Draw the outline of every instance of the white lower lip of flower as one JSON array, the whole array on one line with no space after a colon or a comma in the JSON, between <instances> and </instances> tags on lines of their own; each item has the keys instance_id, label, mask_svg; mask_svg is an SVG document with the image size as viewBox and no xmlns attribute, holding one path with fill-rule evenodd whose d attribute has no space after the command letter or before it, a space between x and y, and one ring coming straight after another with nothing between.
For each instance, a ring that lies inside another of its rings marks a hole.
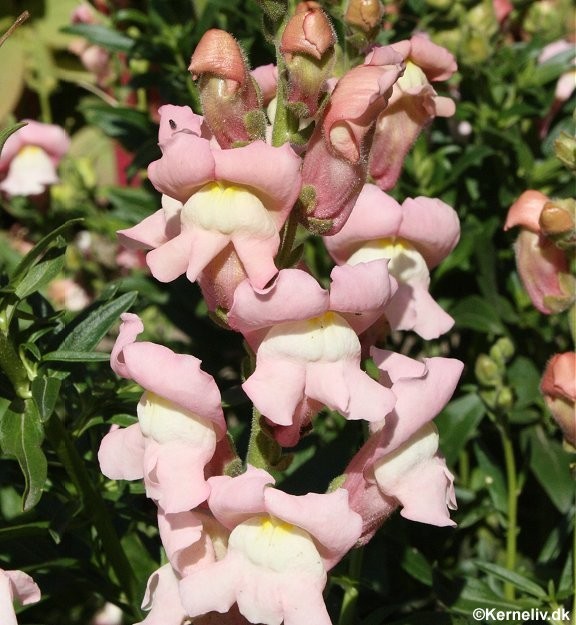
<instances>
[{"instance_id":1,"label":"white lower lip of flower","mask_svg":"<svg viewBox=\"0 0 576 625\"><path fill-rule=\"evenodd\" d=\"M429 283L429 272L426 262L421 254L409 243L401 239L389 239L370 240L350 256L346 264L354 265L364 262L369 262L374 260L389 259L388 271L399 281L406 284Z\"/></svg>"},{"instance_id":2,"label":"white lower lip of flower","mask_svg":"<svg viewBox=\"0 0 576 625\"><path fill-rule=\"evenodd\" d=\"M325 574L323 562L311 537L305 530L270 516L258 516L240 524L232 532L229 539L229 549L241 552L253 565L281 573L293 571L321 576Z\"/></svg>"},{"instance_id":3,"label":"white lower lip of flower","mask_svg":"<svg viewBox=\"0 0 576 625\"><path fill-rule=\"evenodd\" d=\"M0 189L11 195L35 195L43 192L47 186L59 182L55 166L50 157L43 149L37 146L24 146L11 161L7 177L0 184Z\"/></svg>"},{"instance_id":4,"label":"white lower lip of flower","mask_svg":"<svg viewBox=\"0 0 576 625\"><path fill-rule=\"evenodd\" d=\"M431 459L438 450L439 436L436 427L433 423L428 423L421 428L397 449L376 463L374 472L376 480L380 488L385 492L392 489L405 475L417 466Z\"/></svg>"},{"instance_id":5,"label":"white lower lip of flower","mask_svg":"<svg viewBox=\"0 0 576 625\"><path fill-rule=\"evenodd\" d=\"M265 239L273 236L278 232L274 220L259 198L248 190L239 186L217 182L213 182L204 186L187 201L182 210L182 223L198 226L205 230L217 231L227 235L243 233Z\"/></svg>"},{"instance_id":6,"label":"white lower lip of flower","mask_svg":"<svg viewBox=\"0 0 576 625\"><path fill-rule=\"evenodd\" d=\"M361 349L359 340L355 332L341 316L332 312L328 312L320 316L307 320L281 323L270 330L259 347L259 354L270 356L282 356L310 362L334 362L359 356Z\"/></svg>"},{"instance_id":7,"label":"white lower lip of flower","mask_svg":"<svg viewBox=\"0 0 576 625\"><path fill-rule=\"evenodd\" d=\"M172 441L179 441L190 442L203 447L215 444L216 435L209 421L181 408L174 403L150 392L145 392L138 405L138 416L140 427L144 436L151 438L160 444Z\"/></svg>"}]
</instances>

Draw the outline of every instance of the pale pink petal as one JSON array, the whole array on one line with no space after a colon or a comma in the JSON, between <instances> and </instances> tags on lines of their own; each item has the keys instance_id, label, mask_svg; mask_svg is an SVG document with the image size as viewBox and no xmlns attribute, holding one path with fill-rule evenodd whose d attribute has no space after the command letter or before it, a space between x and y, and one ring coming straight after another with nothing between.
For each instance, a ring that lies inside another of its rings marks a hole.
<instances>
[{"instance_id":1,"label":"pale pink petal","mask_svg":"<svg viewBox=\"0 0 576 625\"><path fill-rule=\"evenodd\" d=\"M396 399L393 393L371 378L359 368L359 362L341 361L332 363L326 362L308 363L306 374L306 395L323 403L331 409L336 410L349 419L353 420L380 421L393 409Z\"/></svg>"},{"instance_id":2,"label":"pale pink petal","mask_svg":"<svg viewBox=\"0 0 576 625\"><path fill-rule=\"evenodd\" d=\"M355 543L360 535L362 524L362 520L359 515L351 510L348 504L348 491L340 488L330 493L324 494L311 493L301 496L290 495L275 488L267 488L264 495L267 511L272 515L307 531L315 540L320 553L325 560L329 560L331 566L341 559Z\"/></svg>"},{"instance_id":3,"label":"pale pink petal","mask_svg":"<svg viewBox=\"0 0 576 625\"><path fill-rule=\"evenodd\" d=\"M325 584L319 579L309 576L309 579L295 579L291 578L283 582L283 594L284 598L283 607L283 625L331 625L332 623L322 596L323 589Z\"/></svg>"},{"instance_id":4,"label":"pale pink petal","mask_svg":"<svg viewBox=\"0 0 576 625\"><path fill-rule=\"evenodd\" d=\"M402 203L402 221L397 235L404 238L413 244L425 259L429 268L433 268L451 252L459 241L460 227L458 216L452 207L438 199L422 197L408 198Z\"/></svg>"},{"instance_id":5,"label":"pale pink petal","mask_svg":"<svg viewBox=\"0 0 576 625\"><path fill-rule=\"evenodd\" d=\"M166 564L153 573L148 580L146 591L142 605L142 609L150 611L145 619L136 625L181 625L186 619L187 614L181 604L179 592L178 579L173 570L170 564Z\"/></svg>"},{"instance_id":6,"label":"pale pink petal","mask_svg":"<svg viewBox=\"0 0 576 625\"><path fill-rule=\"evenodd\" d=\"M11 581L7 576L4 571L0 570L0 622L4 625L18 625L15 614L13 605Z\"/></svg>"},{"instance_id":7,"label":"pale pink petal","mask_svg":"<svg viewBox=\"0 0 576 625\"><path fill-rule=\"evenodd\" d=\"M430 294L426 288L417 284L413 285L400 283L398 290L385 309L387 319L392 329L397 330L412 330L424 339L429 340L437 338L452 328L455 320L443 310Z\"/></svg>"},{"instance_id":8,"label":"pale pink petal","mask_svg":"<svg viewBox=\"0 0 576 625\"><path fill-rule=\"evenodd\" d=\"M265 293L255 293L248 281L241 283L235 291L234 302L228 316L228 320L232 328L242 332L252 331L258 329L275 325L284 321L300 320L320 315L329 309L329 295L309 273L295 269L286 269L279 272L277 279L272 287ZM295 292L298 296L294 297Z\"/></svg>"},{"instance_id":9,"label":"pale pink petal","mask_svg":"<svg viewBox=\"0 0 576 625\"><path fill-rule=\"evenodd\" d=\"M160 209L148 217L138 224L130 228L117 231L119 242L124 246L130 249L149 249L158 247L168 241L169 237L167 233L167 223L164 209Z\"/></svg>"},{"instance_id":10,"label":"pale pink petal","mask_svg":"<svg viewBox=\"0 0 576 625\"><path fill-rule=\"evenodd\" d=\"M126 428L116 429L106 434L101 443L98 454L98 458L101 472L108 478L118 480L118 479L131 480L141 479L144 475L144 439L139 424L136 423Z\"/></svg>"},{"instance_id":11,"label":"pale pink petal","mask_svg":"<svg viewBox=\"0 0 576 625\"><path fill-rule=\"evenodd\" d=\"M194 546L201 541L203 525L201 517L193 511L186 511L170 514L159 508L158 513L158 527L162 544L169 560L175 571L181 575L185 573L186 567L192 565L190 561L190 554L196 555Z\"/></svg>"},{"instance_id":12,"label":"pale pink petal","mask_svg":"<svg viewBox=\"0 0 576 625\"><path fill-rule=\"evenodd\" d=\"M192 254L193 236L192 230L184 230L177 236L151 251L146 256L146 262L153 276L158 280L162 282L171 282L186 272Z\"/></svg>"},{"instance_id":13,"label":"pale pink petal","mask_svg":"<svg viewBox=\"0 0 576 625\"><path fill-rule=\"evenodd\" d=\"M202 271L230 242L230 236L216 231L205 230L201 228L192 227L187 233L189 244L189 253L187 261L186 276L193 283Z\"/></svg>"},{"instance_id":14,"label":"pale pink petal","mask_svg":"<svg viewBox=\"0 0 576 625\"><path fill-rule=\"evenodd\" d=\"M181 202L185 203L194 192L209 182L215 180L215 164L212 149L208 140L189 133L177 133L164 144L162 157L158 160L151 163L148 168L148 176L153 185L161 192Z\"/></svg>"},{"instance_id":15,"label":"pale pink petal","mask_svg":"<svg viewBox=\"0 0 576 625\"><path fill-rule=\"evenodd\" d=\"M210 459L214 451L213 447L197 447L187 443L176 441L159 444L154 441L148 440L146 444L144 463L146 472L144 477L148 496L157 502L160 507L167 513L173 513L184 512L194 508L207 499L210 489L204 477L204 467Z\"/></svg>"},{"instance_id":16,"label":"pale pink petal","mask_svg":"<svg viewBox=\"0 0 576 625\"><path fill-rule=\"evenodd\" d=\"M278 72L277 67L273 64L267 64L255 68L250 72L252 76L257 82L262 94L264 103L266 105L276 96L276 92L278 80Z\"/></svg>"},{"instance_id":17,"label":"pale pink petal","mask_svg":"<svg viewBox=\"0 0 576 625\"><path fill-rule=\"evenodd\" d=\"M549 198L539 191L529 190L522 193L518 199L513 203L508 212L504 227L504 231L516 226L520 226L529 230L534 233L539 234L541 230L539 222L540 215L545 204Z\"/></svg>"},{"instance_id":18,"label":"pale pink petal","mask_svg":"<svg viewBox=\"0 0 576 625\"><path fill-rule=\"evenodd\" d=\"M22 605L27 605L38 602L41 597L40 589L34 581L31 576L19 570L8 570L0 572L0 575L6 575L10 581L12 589L12 597Z\"/></svg>"},{"instance_id":19,"label":"pale pink petal","mask_svg":"<svg viewBox=\"0 0 576 625\"><path fill-rule=\"evenodd\" d=\"M429 81L441 81L449 79L457 70L457 63L455 57L445 48L432 42L426 35L420 34L415 34L410 41L411 46L410 55L410 59L424 71ZM394 43L391 47L396 47Z\"/></svg>"},{"instance_id":20,"label":"pale pink petal","mask_svg":"<svg viewBox=\"0 0 576 625\"><path fill-rule=\"evenodd\" d=\"M295 410L304 397L307 380L307 375L304 363L280 358L268 358L260 356L257 360L257 365L253 374L243 383L242 387L260 413L276 424L286 426L292 423Z\"/></svg>"},{"instance_id":21,"label":"pale pink petal","mask_svg":"<svg viewBox=\"0 0 576 625\"><path fill-rule=\"evenodd\" d=\"M268 485L274 485L274 478L264 470L248 465L246 472L234 478L227 476L214 476L207 481L212 489L208 500L210 509L218 521L224 526L231 529L253 516L261 514L266 511L264 495Z\"/></svg>"},{"instance_id":22,"label":"pale pink petal","mask_svg":"<svg viewBox=\"0 0 576 625\"><path fill-rule=\"evenodd\" d=\"M24 146L37 146L43 149L51 158L53 163L57 164L68 151L70 146L70 139L66 132L60 127L56 125L43 123L32 120L25 119L26 125L19 129L9 136L4 145L0 157L0 172L6 170L12 160Z\"/></svg>"},{"instance_id":23,"label":"pale pink petal","mask_svg":"<svg viewBox=\"0 0 576 625\"><path fill-rule=\"evenodd\" d=\"M227 560L214 563L208 567L191 571L180 583L180 599L188 616L199 616L214 611L222 613L226 613L236 601L235 591L242 576L241 563L234 563Z\"/></svg>"},{"instance_id":24,"label":"pale pink petal","mask_svg":"<svg viewBox=\"0 0 576 625\"><path fill-rule=\"evenodd\" d=\"M198 136L202 134L203 117L194 113L189 106L177 106L168 104L159 107L158 112L160 116L160 123L158 135L158 142L163 147L170 138L177 132L186 132Z\"/></svg>"},{"instance_id":25,"label":"pale pink petal","mask_svg":"<svg viewBox=\"0 0 576 625\"><path fill-rule=\"evenodd\" d=\"M232 240L235 250L254 289L263 289L274 277L279 272L274 262L274 257L278 250L280 242L279 235L276 233L273 237L262 239L252 236L247 236L243 234L233 235Z\"/></svg>"},{"instance_id":26,"label":"pale pink petal","mask_svg":"<svg viewBox=\"0 0 576 625\"><path fill-rule=\"evenodd\" d=\"M300 170L301 160L287 143L280 147L272 147L262 141L256 141L246 146L229 150L214 151L215 167L215 179L236 183L249 187L261 198L265 207L270 211L277 212L277 224L279 228L284 222L300 192L301 180Z\"/></svg>"}]
</instances>

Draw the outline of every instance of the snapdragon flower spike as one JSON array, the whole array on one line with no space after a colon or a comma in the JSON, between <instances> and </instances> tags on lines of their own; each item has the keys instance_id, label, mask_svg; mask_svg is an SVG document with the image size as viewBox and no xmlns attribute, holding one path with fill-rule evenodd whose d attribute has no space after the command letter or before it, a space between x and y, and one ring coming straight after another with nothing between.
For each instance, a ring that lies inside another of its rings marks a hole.
<instances>
[{"instance_id":1,"label":"snapdragon flower spike","mask_svg":"<svg viewBox=\"0 0 576 625\"><path fill-rule=\"evenodd\" d=\"M395 280L389 278L386 260L350 267L335 267L331 274L332 284L329 292L324 290L310 274L298 269L285 269L280 272L276 281L266 293L257 294L246 281L241 283L235 293L233 305L228 316L229 325L242 333L256 354L256 369L242 386L258 410L273 423L286 428L281 444L296 444L298 432L323 405L338 411L349 419L382 420L394 405L395 396L360 369L361 349L358 335L378 317L396 288Z\"/></svg>"},{"instance_id":2,"label":"snapdragon flower spike","mask_svg":"<svg viewBox=\"0 0 576 625\"><path fill-rule=\"evenodd\" d=\"M203 270L224 250L236 252L254 288L262 289L278 272L273 259L280 245L279 231L286 220L299 194L301 182L300 167L301 162L290 146L272 147L261 141L235 149L223 150L213 146L209 139L202 136L202 126L189 107L161 107L161 134L178 111L180 118L176 128L165 140L161 135L162 158L150 165L148 171L151 181L158 190L170 198L162 209L131 229L118 231L119 238L125 246L135 248L154 248L147 255L147 263L154 277L163 282L170 282L185 273L190 281L195 281Z\"/></svg>"},{"instance_id":3,"label":"snapdragon flower spike","mask_svg":"<svg viewBox=\"0 0 576 625\"><path fill-rule=\"evenodd\" d=\"M298 3L295 13L288 22L283 32L280 44L280 50L283 54L288 72L288 102L292 104L303 103L304 110L294 109L300 117L313 117L317 111L322 90L325 89L327 79L331 73L335 61L334 49L336 34L327 16L317 2L308 1Z\"/></svg>"},{"instance_id":4,"label":"snapdragon flower spike","mask_svg":"<svg viewBox=\"0 0 576 625\"><path fill-rule=\"evenodd\" d=\"M3 625L18 625L13 603L16 601L21 605L27 605L38 602L41 597L40 589L31 577L22 571L18 570L6 570L0 569L0 622Z\"/></svg>"},{"instance_id":5,"label":"snapdragon flower spike","mask_svg":"<svg viewBox=\"0 0 576 625\"><path fill-rule=\"evenodd\" d=\"M566 253L555 245L553 240L543 235L541 230L540 217L549 198L538 191L528 190L523 193L510 208L504 227L504 231L516 226L522 227L514 246L518 272L533 305L543 314L553 314L567 309L575 299L575 280L570 274Z\"/></svg>"},{"instance_id":6,"label":"snapdragon flower spike","mask_svg":"<svg viewBox=\"0 0 576 625\"><path fill-rule=\"evenodd\" d=\"M438 452L438 438L432 420L451 398L463 370L463 363L455 359L435 357L420 362L394 352L372 348L371 355L381 372L380 382L391 389L397 397L396 405L384 422L370 424L371 436L353 458L345 471L344 487L350 492L350 506L363 517L363 528L359 544L366 544L385 520L401 505L401 516L409 519L440 526L453 525L448 510L456 508L452 476Z\"/></svg>"},{"instance_id":7,"label":"snapdragon flower spike","mask_svg":"<svg viewBox=\"0 0 576 625\"><path fill-rule=\"evenodd\" d=\"M430 82L448 80L458 68L453 55L444 48L431 42L424 34L416 34L411 39L392 44L392 48L401 54L406 64L405 71L395 84L387 108L379 115L370 155L369 173L377 185L384 190L389 190L396 184L406 155L422 130L436 117L451 117L455 112L455 104L450 98L438 96Z\"/></svg>"},{"instance_id":8,"label":"snapdragon flower spike","mask_svg":"<svg viewBox=\"0 0 576 625\"><path fill-rule=\"evenodd\" d=\"M455 321L435 302L429 292L430 271L453 250L459 240L460 230L458 216L452 208L440 200L422 197L408 198L401 205L374 185L366 184L362 190L348 220L339 233L323 238L327 249L337 263L354 265L378 259L390 259L389 272L398 281L398 289L384 311L387 320L393 330L413 330L426 339L436 338L450 329Z\"/></svg>"},{"instance_id":9,"label":"snapdragon flower spike","mask_svg":"<svg viewBox=\"0 0 576 625\"><path fill-rule=\"evenodd\" d=\"M323 115L310 140L302 168L303 193L301 200L304 207L302 221L312 232L329 235L336 233L341 229L348 217L365 181L367 172L367 159L371 144L371 131L378 116L387 105L394 84L404 70L402 56L389 46L376 46L366 58L364 64L353 68L338 81Z\"/></svg>"},{"instance_id":10,"label":"snapdragon flower spike","mask_svg":"<svg viewBox=\"0 0 576 625\"><path fill-rule=\"evenodd\" d=\"M136 336L143 331L142 323L136 315L125 313L122 317L121 329L111 355L111 364L114 371L123 377L134 380L146 390L138 405L138 423L122 429L114 429L105 436L101 444L98 456L102 472L111 479L144 479L147 493L167 514L189 510L205 500L208 494L208 487L204 475L204 468L214 455L217 440L223 437L226 429L218 388L213 378L200 369L200 361L192 356L177 354L165 347L147 342L135 342Z\"/></svg>"},{"instance_id":11,"label":"snapdragon flower spike","mask_svg":"<svg viewBox=\"0 0 576 625\"><path fill-rule=\"evenodd\" d=\"M322 598L328 570L336 564L355 543L360 534L362 522L359 516L348 507L348 493L342 488L328 494L309 493L303 496L293 496L273 488L274 480L266 471L249 466L246 473L234 478L223 476L210 478L211 494L208 504L216 519L231 531L226 555L222 560L186 575L180 585L182 602L190 618L212 611L226 613L235 602L241 614L251 623L266 625L332 625Z\"/></svg>"},{"instance_id":12,"label":"snapdragon flower spike","mask_svg":"<svg viewBox=\"0 0 576 625\"><path fill-rule=\"evenodd\" d=\"M70 138L62 128L56 125L42 123L31 120L23 120L28 124L19 129L9 136L4 145L0 154L0 190L11 196L25 196L41 194L48 187L59 182L57 168L64 155L68 152L70 145Z\"/></svg>"},{"instance_id":13,"label":"snapdragon flower spike","mask_svg":"<svg viewBox=\"0 0 576 625\"><path fill-rule=\"evenodd\" d=\"M194 51L189 68L194 79L199 79L199 86L204 117L219 144L223 148L233 148L235 144L264 138L265 118L262 109L262 98L255 81L250 74L243 52L235 39L225 30L211 29L205 32Z\"/></svg>"}]
</instances>

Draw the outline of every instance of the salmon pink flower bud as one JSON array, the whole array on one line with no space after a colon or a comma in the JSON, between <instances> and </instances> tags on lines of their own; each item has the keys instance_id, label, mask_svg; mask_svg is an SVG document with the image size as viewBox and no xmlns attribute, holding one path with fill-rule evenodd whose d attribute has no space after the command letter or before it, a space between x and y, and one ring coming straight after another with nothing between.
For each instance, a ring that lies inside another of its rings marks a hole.
<instances>
[{"instance_id":1,"label":"salmon pink flower bud","mask_svg":"<svg viewBox=\"0 0 576 625\"><path fill-rule=\"evenodd\" d=\"M220 395L213 377L200 370L200 361L192 356L176 354L165 347L147 342L135 342L136 336L143 331L142 323L136 315L125 313L122 317L123 322L111 356L111 365L115 372L138 383L146 389L138 405L138 423L123 429L112 430L102 441L98 456L102 472L111 479L144 479L147 493L166 513L182 512L191 509L206 499L209 490L204 478L204 468L214 454L217 439L224 437L226 427L220 402ZM180 479L183 474L189 477L184 481Z\"/></svg>"},{"instance_id":2,"label":"salmon pink flower bud","mask_svg":"<svg viewBox=\"0 0 576 625\"><path fill-rule=\"evenodd\" d=\"M335 87L322 119L312 135L303 165L303 194L300 199L304 207L302 221L313 232L330 235L339 231L348 217L365 181L367 170L367 159L371 144L371 129L380 112L386 107L394 83L404 70L401 55L389 46L383 47L376 46L368 55L363 65L354 68L342 77Z\"/></svg>"},{"instance_id":3,"label":"salmon pink flower bud","mask_svg":"<svg viewBox=\"0 0 576 625\"><path fill-rule=\"evenodd\" d=\"M211 495L208 504L216 519L231 531L226 555L221 561L193 571L184 577L180 584L181 599L188 616L193 618L211 611L226 612L236 603L241 614L250 622L265 625L277 625L282 622L294 625L331 625L322 595L329 571L355 543L361 532L361 518L348 507L348 493L342 488L327 494L310 493L303 496L293 496L273 488L274 480L267 472L249 466L246 473L234 478L223 476L210 478Z\"/></svg>"},{"instance_id":4,"label":"salmon pink flower bud","mask_svg":"<svg viewBox=\"0 0 576 625\"><path fill-rule=\"evenodd\" d=\"M433 43L425 35L419 34L410 39L393 44L393 48L401 54L406 63L406 70L396 83L387 108L379 116L370 156L370 174L378 186L385 190L391 189L395 184L400 174L404 158L424 127L431 123L435 116L450 117L455 113L454 102L448 98L438 96L429 82L449 79L457 68L455 57L444 48Z\"/></svg>"},{"instance_id":5,"label":"salmon pink flower bud","mask_svg":"<svg viewBox=\"0 0 576 625\"><path fill-rule=\"evenodd\" d=\"M189 69L195 79L199 77L199 85L204 118L222 148L232 147L237 143L249 142L259 138L264 139L265 121L264 113L261 109L262 101L255 81L250 74L244 55L239 45L231 35L224 30L212 29L204 34L193 54Z\"/></svg>"},{"instance_id":6,"label":"salmon pink flower bud","mask_svg":"<svg viewBox=\"0 0 576 625\"><path fill-rule=\"evenodd\" d=\"M294 104L301 102L305 105L305 110L298 112L300 117L313 117L317 111L321 91L325 86L326 80L331 73L334 62L334 45L336 41L336 34L327 16L316 2L302 2L297 6L295 15L289 20L283 33L279 49L283 53L289 75L288 88L288 102Z\"/></svg>"},{"instance_id":7,"label":"salmon pink flower bud","mask_svg":"<svg viewBox=\"0 0 576 625\"><path fill-rule=\"evenodd\" d=\"M256 354L256 369L242 386L259 411L271 422L285 429L281 433L282 444L296 444L301 429L307 426L311 418L324 404L348 418L381 421L394 405L394 395L369 377L360 367L362 349L357 335L378 318L396 287L395 281L389 279L386 261L378 261L353 267L337 267L331 272L332 284L329 292L321 288L314 278L305 272L297 269L283 269L268 292L260 294L254 292L246 281L237 288L228 318L231 327L242 332Z\"/></svg>"},{"instance_id":8,"label":"salmon pink flower bud","mask_svg":"<svg viewBox=\"0 0 576 625\"><path fill-rule=\"evenodd\" d=\"M431 421L442 409L450 399L463 370L463 363L454 359L436 357L420 362L396 353L374 348L371 354L381 372L380 383L391 388L398 399L394 408L383 423L371 423L371 436L346 468L343 486L350 492L350 506L363 517L363 528L360 544L368 542L378 528L399 506L403 507L402 516L414 520L441 526L454 525L448 515L448 508L455 509L455 504L452 477L438 453L437 434Z\"/></svg>"},{"instance_id":9,"label":"salmon pink flower bud","mask_svg":"<svg viewBox=\"0 0 576 625\"><path fill-rule=\"evenodd\" d=\"M349 218L339 233L323 238L327 249L338 264L356 265L378 259L389 259L389 270L398 283L398 290L384 309L384 315L393 330L413 330L426 339L436 338L451 328L454 321L434 300L429 293L430 271L453 250L459 239L460 229L457 214L452 208L440 200L421 197L413 199L409 198L401 205L374 185L366 184L361 192Z\"/></svg>"},{"instance_id":10,"label":"salmon pink flower bud","mask_svg":"<svg viewBox=\"0 0 576 625\"><path fill-rule=\"evenodd\" d=\"M66 132L59 126L37 122L32 120L25 120L27 125L19 129L9 136L4 145L0 154L0 190L10 196L21 195L25 196L41 194L49 185L58 183L57 167L64 155L68 152L70 145L70 140Z\"/></svg>"},{"instance_id":11,"label":"salmon pink flower bud","mask_svg":"<svg viewBox=\"0 0 576 625\"><path fill-rule=\"evenodd\" d=\"M525 288L534 306L543 314L551 314L565 310L573 303L576 297L574 278L570 275L567 257L564 251L558 248L552 240L541 233L540 218L541 214L549 199L539 192L530 190L523 193L510 208L504 227L505 230L517 225L522 228L514 246L517 268Z\"/></svg>"},{"instance_id":12,"label":"salmon pink flower bud","mask_svg":"<svg viewBox=\"0 0 576 625\"><path fill-rule=\"evenodd\" d=\"M547 405L556 421L560 427L567 442L576 448L576 352L566 352L554 355L547 364L540 387Z\"/></svg>"},{"instance_id":13,"label":"salmon pink flower bud","mask_svg":"<svg viewBox=\"0 0 576 625\"><path fill-rule=\"evenodd\" d=\"M384 13L384 8L380 0L349 0L344 17L344 21L348 24L361 30L368 33L380 27Z\"/></svg>"},{"instance_id":14,"label":"salmon pink flower bud","mask_svg":"<svg viewBox=\"0 0 576 625\"><path fill-rule=\"evenodd\" d=\"M4 625L17 625L16 615L14 610L13 603L15 601L22 605L27 605L38 602L41 598L40 594L40 590L37 585L30 576L23 572L18 570L6 570L0 569L0 622Z\"/></svg>"}]
</instances>

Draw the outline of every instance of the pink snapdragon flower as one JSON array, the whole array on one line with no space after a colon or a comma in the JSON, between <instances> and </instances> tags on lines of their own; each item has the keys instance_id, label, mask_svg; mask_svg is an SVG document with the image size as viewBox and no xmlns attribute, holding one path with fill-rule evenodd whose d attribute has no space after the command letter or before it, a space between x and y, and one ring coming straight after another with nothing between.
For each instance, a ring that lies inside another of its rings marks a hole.
<instances>
[{"instance_id":1,"label":"pink snapdragon flower","mask_svg":"<svg viewBox=\"0 0 576 625\"><path fill-rule=\"evenodd\" d=\"M554 241L542 234L540 222L540 216L549 198L538 191L528 190L523 193L510 208L504 226L504 231L516 226L522 227L514 246L517 268L525 288L534 306L543 314L552 314L568 308L576 296L573 279L570 275L566 253L554 245Z\"/></svg>"},{"instance_id":2,"label":"pink snapdragon flower","mask_svg":"<svg viewBox=\"0 0 576 625\"><path fill-rule=\"evenodd\" d=\"M399 176L406 155L420 133L436 116L451 117L455 112L455 104L451 99L437 95L430 82L448 80L458 68L454 56L444 48L431 42L425 34L416 34L411 39L392 44L392 48L401 54L407 66L403 74L394 85L392 94L385 110L380 114L376 123L376 130L370 155L369 173L380 188L387 190L394 186Z\"/></svg>"},{"instance_id":3,"label":"pink snapdragon flower","mask_svg":"<svg viewBox=\"0 0 576 625\"><path fill-rule=\"evenodd\" d=\"M547 364L541 383L541 390L547 405L563 433L565 440L576 448L576 352L566 352L553 356Z\"/></svg>"},{"instance_id":4,"label":"pink snapdragon flower","mask_svg":"<svg viewBox=\"0 0 576 625\"><path fill-rule=\"evenodd\" d=\"M372 356L381 373L380 382L392 389L398 398L393 410L387 417L385 423L371 424L372 435L347 466L343 485L350 493L350 506L363 517L362 545L367 543L385 520L399 507L404 518L440 526L455 525L450 519L448 510L456 508L452 476L438 450L438 434L432 420L448 402L454 391L463 369L463 363L455 359L435 357L420 362L393 352L372 348Z\"/></svg>"},{"instance_id":5,"label":"pink snapdragon flower","mask_svg":"<svg viewBox=\"0 0 576 625\"><path fill-rule=\"evenodd\" d=\"M136 336L143 331L143 326L136 314L124 313L121 328L111 355L111 366L118 375L135 381L146 390L138 405L138 423L125 428L113 430L105 436L101 444L98 456L102 472L111 479L144 479L147 494L168 514L190 510L206 499L209 491L204 474L204 468L214 455L217 440L223 437L226 429L218 389L213 378L200 369L200 361L192 356L177 354L165 347L147 342L135 342Z\"/></svg>"},{"instance_id":6,"label":"pink snapdragon flower","mask_svg":"<svg viewBox=\"0 0 576 625\"><path fill-rule=\"evenodd\" d=\"M232 328L241 331L256 354L256 369L242 386L258 410L273 423L284 427L276 433L283 445L294 445L299 437L299 432L324 405L339 412L349 419L382 420L393 407L395 400L393 393L376 382L360 369L361 347L358 335L379 316L396 288L396 282L389 277L385 260L355 266L335 267L331 274L332 283L329 291L323 289L311 275L299 269L286 269L281 271L275 283L266 293L257 294L246 280L237 288L228 321Z\"/></svg>"},{"instance_id":7,"label":"pink snapdragon flower","mask_svg":"<svg viewBox=\"0 0 576 625\"><path fill-rule=\"evenodd\" d=\"M247 472L235 478L224 476L210 478L211 494L208 502L213 515L231 532L225 557L220 561L189 573L180 584L182 602L189 618L213 611L225 613L236 602L240 612L250 622L265 625L332 625L321 595L327 580L327 571L338 562L355 543L360 534L362 522L359 516L348 507L348 493L342 488L328 494L309 493L303 496L293 496L273 488L274 480L266 471L249 466Z\"/></svg>"},{"instance_id":8,"label":"pink snapdragon flower","mask_svg":"<svg viewBox=\"0 0 576 625\"><path fill-rule=\"evenodd\" d=\"M58 183L57 167L64 155L68 152L70 145L70 139L65 131L60 127L56 125L42 123L31 120L23 120L28 124L19 129L9 136L4 145L0 154L0 190L11 196L21 195L25 196L41 194L50 185Z\"/></svg>"},{"instance_id":9,"label":"pink snapdragon flower","mask_svg":"<svg viewBox=\"0 0 576 625\"><path fill-rule=\"evenodd\" d=\"M236 252L253 286L262 289L278 273L273 259L279 247L279 231L287 218L300 192L300 160L288 144L275 148L259 140L244 147L224 150L217 148L202 134L205 130L200 116L195 115L190 108L167 105L160 108L161 119L159 138L163 156L148 167L149 177L156 188L170 198L161 209L135 227L119 232L120 240L128 247L154 248L147 255L147 262L155 278L168 283L184 273L193 282L213 259L224 250Z\"/></svg>"},{"instance_id":10,"label":"pink snapdragon flower","mask_svg":"<svg viewBox=\"0 0 576 625\"><path fill-rule=\"evenodd\" d=\"M27 605L38 602L41 597L40 590L37 585L30 576L23 572L18 570L6 570L0 569L0 623L3 625L17 625L17 621L13 605L14 600L18 601L22 605Z\"/></svg>"},{"instance_id":11,"label":"pink snapdragon flower","mask_svg":"<svg viewBox=\"0 0 576 625\"><path fill-rule=\"evenodd\" d=\"M371 131L378 115L386 108L394 84L404 70L401 54L389 46L376 46L367 56L363 65L353 68L340 79L333 91L327 107L310 140L302 170L305 212L302 218L310 230L321 234L333 234L339 231L348 217L365 181L367 170L367 159L371 144Z\"/></svg>"},{"instance_id":12,"label":"pink snapdragon flower","mask_svg":"<svg viewBox=\"0 0 576 625\"><path fill-rule=\"evenodd\" d=\"M459 239L460 229L457 214L452 208L440 200L422 197L406 199L401 205L374 185L365 184L348 220L340 232L335 235L323 238L327 248L336 263L353 265L378 259L390 259L389 272L398 281L398 290L384 309L384 313L392 329L399 330L413 330L426 339L436 338L451 328L454 321L435 301L429 293L430 271L453 250Z\"/></svg>"}]
</instances>

